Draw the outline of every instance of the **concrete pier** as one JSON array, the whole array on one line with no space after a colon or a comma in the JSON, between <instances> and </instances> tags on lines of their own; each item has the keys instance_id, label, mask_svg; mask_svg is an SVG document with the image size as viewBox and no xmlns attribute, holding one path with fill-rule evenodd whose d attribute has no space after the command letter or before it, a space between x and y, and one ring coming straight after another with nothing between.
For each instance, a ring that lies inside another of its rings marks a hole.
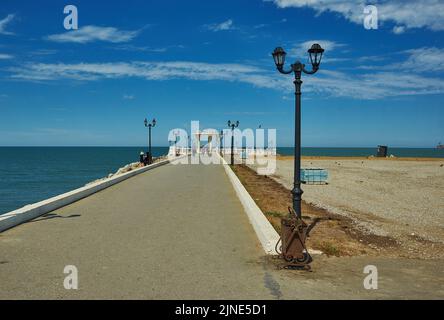
<instances>
[{"instance_id":1,"label":"concrete pier","mask_svg":"<svg viewBox=\"0 0 444 320\"><path fill-rule=\"evenodd\" d=\"M410 280L411 270L417 270L419 261L397 261L398 265L387 259L375 258L371 261L379 266L384 278L380 280L380 290L366 291L361 284L365 276L362 272L364 266L369 263L368 259L359 258L329 259L322 256L315 260L314 272L310 273L277 269L272 257L266 257L239 200L221 165L177 165L169 164L136 176L81 200L0 234L0 299L167 299L287 299L310 298L419 298L436 297L443 292L439 282L432 281L441 270L437 270L436 263L421 262L421 275ZM74 265L78 270L79 290L66 290L62 284L66 276L63 272L66 265ZM417 287L417 283L428 283L427 287ZM404 290L410 282L413 288Z\"/></svg>"}]
</instances>

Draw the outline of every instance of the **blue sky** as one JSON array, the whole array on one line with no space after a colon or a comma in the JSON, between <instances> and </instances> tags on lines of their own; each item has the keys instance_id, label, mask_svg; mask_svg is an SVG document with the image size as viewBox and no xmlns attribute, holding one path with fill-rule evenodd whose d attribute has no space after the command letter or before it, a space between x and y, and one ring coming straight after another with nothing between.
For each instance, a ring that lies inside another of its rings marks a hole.
<instances>
[{"instance_id":1,"label":"blue sky","mask_svg":"<svg viewBox=\"0 0 444 320\"><path fill-rule=\"evenodd\" d=\"M168 130L178 127L189 129L191 120L200 120L202 128L225 128L227 120L240 120L240 128L277 128L278 146L293 145L294 107L292 77L278 74L270 54L276 46L283 46L288 53L287 63L299 59L307 63L306 46L317 41L327 50L317 75L303 77L303 146L349 147L374 146L381 144L402 147L432 147L444 139L444 2L435 0L417 1L372 1L378 9L379 25L378 30L366 30L363 25L363 1L330 0L328 5L316 0L133 1L77 1L71 2L2 0L0 4L0 145L39 146L67 145L86 146L138 146L146 144L146 132L142 119L156 117L158 124L153 132L154 145L168 145ZM75 4L79 13L79 29L67 31L63 28L64 8L68 4Z\"/></svg>"}]
</instances>

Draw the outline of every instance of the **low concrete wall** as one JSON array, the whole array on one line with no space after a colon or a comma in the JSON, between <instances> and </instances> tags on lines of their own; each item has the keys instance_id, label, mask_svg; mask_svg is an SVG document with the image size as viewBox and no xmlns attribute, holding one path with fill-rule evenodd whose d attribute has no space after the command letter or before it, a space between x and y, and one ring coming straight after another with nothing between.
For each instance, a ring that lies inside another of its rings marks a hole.
<instances>
[{"instance_id":1,"label":"low concrete wall","mask_svg":"<svg viewBox=\"0 0 444 320\"><path fill-rule=\"evenodd\" d=\"M271 224L267 219L243 185L226 161L221 156L225 171L229 178L244 208L262 246L266 254L277 255L275 249L276 244L280 237ZM311 255L319 255L323 254L322 251L309 248L306 248Z\"/></svg>"},{"instance_id":2,"label":"low concrete wall","mask_svg":"<svg viewBox=\"0 0 444 320\"><path fill-rule=\"evenodd\" d=\"M67 205L89 196L97 192L116 184L136 175L143 173L147 171L166 164L170 162L169 160L164 160L151 165L136 169L123 174L96 182L60 195L29 205L2 215L0 215L0 232L36 218L42 215Z\"/></svg>"},{"instance_id":3,"label":"low concrete wall","mask_svg":"<svg viewBox=\"0 0 444 320\"><path fill-rule=\"evenodd\" d=\"M275 247L279 239L279 235L272 226L250 195L226 161L221 157L225 171L229 178L242 204L247 215L266 254L276 254Z\"/></svg>"}]
</instances>

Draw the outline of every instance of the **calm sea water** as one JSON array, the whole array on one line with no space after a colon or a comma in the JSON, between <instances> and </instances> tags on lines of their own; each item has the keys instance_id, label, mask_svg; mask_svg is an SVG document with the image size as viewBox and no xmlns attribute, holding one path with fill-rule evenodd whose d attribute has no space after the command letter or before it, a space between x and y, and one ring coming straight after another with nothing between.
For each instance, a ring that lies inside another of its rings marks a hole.
<instances>
[{"instance_id":1,"label":"calm sea water","mask_svg":"<svg viewBox=\"0 0 444 320\"><path fill-rule=\"evenodd\" d=\"M11 211L31 203L37 202L69 191L83 186L87 183L106 176L116 171L121 167L129 163L138 161L140 151L148 149L141 147L0 147L0 214ZM153 156L167 155L168 147L153 147Z\"/></svg>"},{"instance_id":2,"label":"calm sea water","mask_svg":"<svg viewBox=\"0 0 444 320\"><path fill-rule=\"evenodd\" d=\"M40 201L83 186L87 183L106 176L116 171L121 167L129 163L138 161L140 151L147 149L142 147L0 147L0 214L16 209L28 204ZM368 156L376 153L376 148L303 148L302 153L308 156ZM389 148L389 153L399 157L444 157L444 150L428 149L409 149ZM153 147L153 156L165 155L168 151L168 147ZM293 155L293 148L278 148L277 153L284 155Z\"/></svg>"}]
</instances>

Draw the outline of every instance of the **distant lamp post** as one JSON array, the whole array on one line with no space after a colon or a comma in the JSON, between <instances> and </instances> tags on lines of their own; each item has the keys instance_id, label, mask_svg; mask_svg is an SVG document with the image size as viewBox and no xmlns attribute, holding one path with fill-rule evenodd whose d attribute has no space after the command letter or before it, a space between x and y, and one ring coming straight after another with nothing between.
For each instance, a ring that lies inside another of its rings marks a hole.
<instances>
[{"instance_id":1,"label":"distant lamp post","mask_svg":"<svg viewBox=\"0 0 444 320\"><path fill-rule=\"evenodd\" d=\"M302 82L301 77L302 73L309 74L315 74L319 69L324 50L319 44L313 44L308 51L312 66L312 70L305 69L305 64L298 61L291 65L290 70L284 70L286 53L283 48L277 47L272 54L276 66L278 71L283 74L289 74L294 73L295 94L296 98L295 105L295 131L294 135L295 139L294 164L294 186L292 191L293 203L293 210L296 216L296 222L283 219L282 226L286 225L288 228L282 228L281 238L282 240L282 254L287 261L303 265L310 262L311 258L305 248L305 239L307 231L307 225L302 221L301 204L301 200L303 192L301 188L300 174L301 168L301 88ZM295 245L291 243L292 239L289 239L287 233L293 231L296 227L299 231L299 238L302 241L296 241Z\"/></svg>"},{"instance_id":2,"label":"distant lamp post","mask_svg":"<svg viewBox=\"0 0 444 320\"><path fill-rule=\"evenodd\" d=\"M232 123L229 119L228 123L228 127L230 127L232 132L231 139L231 165L234 165L234 129L238 127L239 125L239 121L233 122Z\"/></svg>"},{"instance_id":3,"label":"distant lamp post","mask_svg":"<svg viewBox=\"0 0 444 320\"><path fill-rule=\"evenodd\" d=\"M147 153L148 163L149 164L153 163L152 162L151 137L151 130L153 126L154 128L156 124L156 120L154 118L150 124L146 118L145 118L144 122L146 128L147 127L149 132L148 137L148 146L149 148Z\"/></svg>"},{"instance_id":4,"label":"distant lamp post","mask_svg":"<svg viewBox=\"0 0 444 320\"><path fill-rule=\"evenodd\" d=\"M255 137L254 142L254 153L256 156L257 152L257 137ZM258 129L262 129L262 125L260 124L258 127Z\"/></svg>"},{"instance_id":5,"label":"distant lamp post","mask_svg":"<svg viewBox=\"0 0 444 320\"><path fill-rule=\"evenodd\" d=\"M224 135L224 133L222 129L220 132L220 155L223 156L223 147L222 142Z\"/></svg>"}]
</instances>

